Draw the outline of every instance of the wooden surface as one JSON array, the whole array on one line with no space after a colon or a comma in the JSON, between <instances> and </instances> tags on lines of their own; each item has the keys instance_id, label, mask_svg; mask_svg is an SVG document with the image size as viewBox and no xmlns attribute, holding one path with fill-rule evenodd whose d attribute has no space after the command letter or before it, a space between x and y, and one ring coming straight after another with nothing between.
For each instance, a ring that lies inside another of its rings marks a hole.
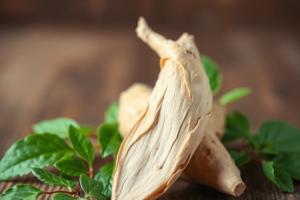
<instances>
[{"instance_id":1,"label":"wooden surface","mask_svg":"<svg viewBox=\"0 0 300 200\"><path fill-rule=\"evenodd\" d=\"M63 116L73 118L81 124L90 124L96 127L103 121L104 111L111 102L118 100L118 94L135 82L141 82L154 86L159 72L159 58L153 51L136 37L134 30L135 23L128 26L91 28L42 25L35 25L20 27L1 27L0 33L0 158L2 158L6 150L17 140L24 137L32 132L31 125L39 121ZM182 32L187 31L195 35L196 42L201 53L208 55L218 63L224 75L224 83L218 97L228 91L237 87L249 87L253 89L253 93L248 97L229 106L229 110L238 109L246 113L250 118L254 132L258 130L259 125L263 120L281 118L300 128L300 95L299 91L300 81L300 31L294 27L283 28L262 26L258 27L240 26L222 30L212 28L165 26L153 25L154 29L172 39L178 38ZM203 186L193 185L179 179L159 200L230 199L271 199L300 199L300 182L294 182L295 192L291 194L282 192L264 176L260 165L256 163L249 163L241 168L242 177L247 187L245 193L239 198L235 198ZM53 186L42 185L34 176L29 175L24 177L16 178L9 182L0 182L0 193L16 184L23 182L33 184L44 190L53 190ZM94 171L113 158L108 158L103 161L97 153ZM41 199L52 199L47 196L42 196ZM49 168L52 172L56 172L54 168Z\"/></svg>"}]
</instances>

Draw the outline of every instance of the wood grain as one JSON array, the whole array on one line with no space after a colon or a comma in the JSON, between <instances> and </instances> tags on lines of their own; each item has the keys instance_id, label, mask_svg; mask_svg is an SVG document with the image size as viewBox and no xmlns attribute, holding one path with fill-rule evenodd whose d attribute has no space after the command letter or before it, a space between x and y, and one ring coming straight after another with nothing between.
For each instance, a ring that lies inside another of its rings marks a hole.
<instances>
[{"instance_id":1,"label":"wood grain","mask_svg":"<svg viewBox=\"0 0 300 200\"><path fill-rule=\"evenodd\" d=\"M158 56L137 38L134 32L134 27L100 27L96 28L66 27L61 27L46 25L33 25L16 28L0 28L0 158L4 156L5 151L17 140L24 137L32 132L31 125L39 121L63 116L73 118L81 124L90 124L96 127L103 121L104 111L111 102L118 100L118 94L135 82L142 82L153 86L159 73ZM253 93L248 97L229 106L229 110L238 109L246 113L251 120L254 133L258 130L259 124L264 120L278 118L286 120L300 128L300 95L299 91L300 79L300 32L291 28L283 30L279 27L247 27L239 26L221 31L215 30L205 30L198 27L190 26L185 30L176 26L172 27L153 25L154 29L172 39L178 38L182 32L187 31L195 35L196 41L201 53L208 55L218 63L224 75L224 84L218 96L236 87L249 87L253 89ZM180 179L159 200L181 199L185 200L200 199L244 199L286 199L291 200L300 199L300 182L294 181L294 194L283 193L263 175L260 164L256 163L249 163L241 168L242 177L246 184L247 188L244 194L239 198L235 198L221 193L207 187L190 184ZM32 184L44 190L61 189L57 187L44 185L31 175L16 178L9 182L0 182L0 193L16 184L23 182ZM113 158L102 159L97 154L95 167L94 171ZM43 196L39 199L52 199L48 196ZM50 167L51 171L58 173L55 169Z\"/></svg>"}]
</instances>

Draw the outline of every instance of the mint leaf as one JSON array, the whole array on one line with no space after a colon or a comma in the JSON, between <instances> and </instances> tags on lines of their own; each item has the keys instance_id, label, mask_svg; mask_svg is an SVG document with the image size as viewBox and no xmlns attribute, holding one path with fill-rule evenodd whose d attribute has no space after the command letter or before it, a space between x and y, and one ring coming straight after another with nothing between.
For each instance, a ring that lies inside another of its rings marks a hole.
<instances>
[{"instance_id":1,"label":"mint leaf","mask_svg":"<svg viewBox=\"0 0 300 200\"><path fill-rule=\"evenodd\" d=\"M262 165L263 171L267 178L273 182L275 184L281 189L286 192L292 193L293 191L293 183L291 178L287 172L284 169L270 161L262 163Z\"/></svg>"},{"instance_id":2,"label":"mint leaf","mask_svg":"<svg viewBox=\"0 0 300 200\"><path fill-rule=\"evenodd\" d=\"M286 171L279 166L275 165L273 166L275 175L275 179L279 188L286 192L293 193L293 183L292 179Z\"/></svg>"},{"instance_id":3,"label":"mint leaf","mask_svg":"<svg viewBox=\"0 0 300 200\"><path fill-rule=\"evenodd\" d=\"M71 125L69 128L69 139L75 151L80 157L91 165L95 157L94 150L93 146L87 136L83 135L79 130Z\"/></svg>"},{"instance_id":4,"label":"mint leaf","mask_svg":"<svg viewBox=\"0 0 300 200\"><path fill-rule=\"evenodd\" d=\"M239 111L233 111L231 114L226 116L226 123L232 124L238 127L242 130L246 132L250 132L250 124L249 120L246 116L246 115Z\"/></svg>"},{"instance_id":5,"label":"mint leaf","mask_svg":"<svg viewBox=\"0 0 300 200\"><path fill-rule=\"evenodd\" d=\"M106 197L110 198L112 193L112 188L113 176L115 168L115 162L112 162L105 165L99 170L95 176L95 180L100 181L103 185L103 192L102 192Z\"/></svg>"},{"instance_id":6,"label":"mint leaf","mask_svg":"<svg viewBox=\"0 0 300 200\"><path fill-rule=\"evenodd\" d=\"M256 148L257 144L257 143L254 137L248 133L244 131L238 127L233 125L234 124L226 124L226 129L225 133L222 137L221 140L223 143L234 140L240 137L245 139L248 140L253 147Z\"/></svg>"},{"instance_id":7,"label":"mint leaf","mask_svg":"<svg viewBox=\"0 0 300 200\"><path fill-rule=\"evenodd\" d=\"M276 155L278 154L278 150L274 147L273 148L272 144L268 143L265 143L261 145L259 149L259 153L266 154Z\"/></svg>"},{"instance_id":8,"label":"mint leaf","mask_svg":"<svg viewBox=\"0 0 300 200\"><path fill-rule=\"evenodd\" d=\"M118 102L115 102L111 104L105 113L105 122L111 124L119 123L118 122L118 116L119 106Z\"/></svg>"},{"instance_id":9,"label":"mint leaf","mask_svg":"<svg viewBox=\"0 0 300 200\"><path fill-rule=\"evenodd\" d=\"M82 174L86 174L88 173L88 169L84 163L80 160L76 158L72 157L73 158L69 158L61 160L54 164L55 167L62 172L69 175L75 176L79 176Z\"/></svg>"},{"instance_id":10,"label":"mint leaf","mask_svg":"<svg viewBox=\"0 0 300 200\"><path fill-rule=\"evenodd\" d=\"M275 157L272 161L277 165L284 169L293 179L300 180L300 153L281 153Z\"/></svg>"},{"instance_id":11,"label":"mint leaf","mask_svg":"<svg viewBox=\"0 0 300 200\"><path fill-rule=\"evenodd\" d=\"M98 200L104 200L108 199L102 194L103 188L103 187L102 183L91 178L83 174L83 175L80 176L80 183L82 188L85 193L85 198L92 197Z\"/></svg>"},{"instance_id":12,"label":"mint leaf","mask_svg":"<svg viewBox=\"0 0 300 200\"><path fill-rule=\"evenodd\" d=\"M238 152L230 150L228 150L229 153L233 160L234 158L235 162L235 163L237 167L239 167L243 165L244 164L248 163L250 160L251 159L249 155L242 154Z\"/></svg>"},{"instance_id":13,"label":"mint leaf","mask_svg":"<svg viewBox=\"0 0 300 200\"><path fill-rule=\"evenodd\" d=\"M262 163L262 167L263 171L267 178L277 185L275 178L275 176L273 166L273 162L270 161Z\"/></svg>"},{"instance_id":14,"label":"mint leaf","mask_svg":"<svg viewBox=\"0 0 300 200\"><path fill-rule=\"evenodd\" d=\"M76 198L69 195L68 194L58 193L59 194L55 194L52 198L52 200L86 200L88 199L80 198Z\"/></svg>"},{"instance_id":15,"label":"mint leaf","mask_svg":"<svg viewBox=\"0 0 300 200\"><path fill-rule=\"evenodd\" d=\"M80 126L80 132L85 135L88 136L94 134L95 132L93 127L86 125L82 125L84 126Z\"/></svg>"},{"instance_id":16,"label":"mint leaf","mask_svg":"<svg viewBox=\"0 0 300 200\"><path fill-rule=\"evenodd\" d=\"M73 126L77 128L81 127L77 124L77 122L72 119L66 118L55 118L57 119L46 120L33 125L33 129L35 133L50 133L55 134L62 138L67 138L68 136L68 129L71 124Z\"/></svg>"},{"instance_id":17,"label":"mint leaf","mask_svg":"<svg viewBox=\"0 0 300 200\"><path fill-rule=\"evenodd\" d=\"M120 146L122 142L122 138L120 135L117 124L101 124L98 130L98 142L100 146L100 151L103 158L111 154L117 154Z\"/></svg>"},{"instance_id":18,"label":"mint leaf","mask_svg":"<svg viewBox=\"0 0 300 200\"><path fill-rule=\"evenodd\" d=\"M251 145L255 148L256 148L258 144L257 143L256 138L250 134L249 129L250 131L250 125L249 121L246 116L242 113L237 111L234 111L234 112L227 116L226 119L226 127L225 132L221 139L221 140L223 143L234 140L241 137L249 141Z\"/></svg>"},{"instance_id":19,"label":"mint leaf","mask_svg":"<svg viewBox=\"0 0 300 200\"><path fill-rule=\"evenodd\" d=\"M230 103L246 96L250 94L251 93L251 89L247 88L237 88L233 90L229 92L228 92L221 97L220 100L220 104L222 105L226 105Z\"/></svg>"},{"instance_id":20,"label":"mint leaf","mask_svg":"<svg viewBox=\"0 0 300 200\"><path fill-rule=\"evenodd\" d=\"M20 176L28 173L31 171L31 167L37 167L41 168L46 167L52 165L58 161L65 158L73 156L73 150L69 147L65 141L56 135L45 133L43 134L34 134L30 135L25 138L14 143L6 153L3 158L0 162L0 180L7 180L11 178L16 176Z\"/></svg>"},{"instance_id":21,"label":"mint leaf","mask_svg":"<svg viewBox=\"0 0 300 200\"><path fill-rule=\"evenodd\" d=\"M68 184L67 180L66 180L63 178L59 177L52 173L40 168L31 168L32 173L41 181L50 185L53 185L65 187L71 190L71 189Z\"/></svg>"},{"instance_id":22,"label":"mint leaf","mask_svg":"<svg viewBox=\"0 0 300 200\"><path fill-rule=\"evenodd\" d=\"M259 146L260 152L283 152L287 153L298 152L300 153L300 131L285 122L281 121L268 121L263 123L260 127L259 133L257 137L259 144Z\"/></svg>"},{"instance_id":23,"label":"mint leaf","mask_svg":"<svg viewBox=\"0 0 300 200\"><path fill-rule=\"evenodd\" d=\"M215 62L214 62L208 57L204 55L201 55L201 60L203 64L204 69L206 73L210 83L210 87L213 94L213 95L217 94L217 93L221 87L222 83L222 76L221 72Z\"/></svg>"},{"instance_id":24,"label":"mint leaf","mask_svg":"<svg viewBox=\"0 0 300 200\"><path fill-rule=\"evenodd\" d=\"M68 187L72 189L76 187L77 185L73 180L73 179L66 174L62 173L60 173L60 176L58 176L66 180Z\"/></svg>"},{"instance_id":25,"label":"mint leaf","mask_svg":"<svg viewBox=\"0 0 300 200\"><path fill-rule=\"evenodd\" d=\"M0 196L0 200L34 200L41 194L45 192L41 191L33 186L31 185L24 184L20 184L8 189Z\"/></svg>"}]
</instances>

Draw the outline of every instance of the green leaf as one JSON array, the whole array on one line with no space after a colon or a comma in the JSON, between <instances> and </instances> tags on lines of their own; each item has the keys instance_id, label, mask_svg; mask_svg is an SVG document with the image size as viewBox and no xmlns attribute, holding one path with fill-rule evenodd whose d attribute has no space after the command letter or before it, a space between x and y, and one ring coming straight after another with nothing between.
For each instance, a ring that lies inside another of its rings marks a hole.
<instances>
[{"instance_id":1,"label":"green leaf","mask_svg":"<svg viewBox=\"0 0 300 200\"><path fill-rule=\"evenodd\" d=\"M275 157L272 161L277 165L284 169L293 179L300 180L300 153L281 153Z\"/></svg>"},{"instance_id":2,"label":"green leaf","mask_svg":"<svg viewBox=\"0 0 300 200\"><path fill-rule=\"evenodd\" d=\"M231 114L226 116L226 123L232 124L238 127L242 130L246 132L250 132L250 124L249 120L246 115L239 111L233 111Z\"/></svg>"},{"instance_id":3,"label":"green leaf","mask_svg":"<svg viewBox=\"0 0 300 200\"><path fill-rule=\"evenodd\" d=\"M270 161L262 163L262 167L263 171L267 178L277 185L275 178L275 176L273 166L273 162Z\"/></svg>"},{"instance_id":4,"label":"green leaf","mask_svg":"<svg viewBox=\"0 0 300 200\"><path fill-rule=\"evenodd\" d=\"M263 154L267 154L276 155L278 154L278 150L271 145L273 144L268 143L264 143L264 144L260 146L259 151L259 153Z\"/></svg>"},{"instance_id":5,"label":"green leaf","mask_svg":"<svg viewBox=\"0 0 300 200\"><path fill-rule=\"evenodd\" d=\"M285 122L281 121L267 121L262 124L259 131L258 138L259 146L261 152L263 148L265 152L268 151L275 152L274 149L278 152L287 152L285 153L299 152L300 154L300 131Z\"/></svg>"},{"instance_id":6,"label":"green leaf","mask_svg":"<svg viewBox=\"0 0 300 200\"><path fill-rule=\"evenodd\" d=\"M52 134L45 133L43 134L34 134L30 135L25 138L14 143L6 153L0 163L0 180L7 180L11 178L16 176L20 176L28 173L31 171L31 167L37 167L41 168L46 167L52 165L58 161L65 158L74 156L73 150L68 146L64 140L57 136Z\"/></svg>"},{"instance_id":7,"label":"green leaf","mask_svg":"<svg viewBox=\"0 0 300 200\"><path fill-rule=\"evenodd\" d=\"M69 175L75 176L79 176L82 174L86 174L88 173L88 169L86 165L80 160L76 158L72 157L73 158L69 158L61 160L54 164L55 167L62 172Z\"/></svg>"},{"instance_id":8,"label":"green leaf","mask_svg":"<svg viewBox=\"0 0 300 200\"><path fill-rule=\"evenodd\" d=\"M115 102L111 104L105 113L105 123L114 124L119 122L118 120L118 116L119 106L118 102Z\"/></svg>"},{"instance_id":9,"label":"green leaf","mask_svg":"<svg viewBox=\"0 0 300 200\"><path fill-rule=\"evenodd\" d=\"M80 198L76 198L69 195L68 194L58 193L59 194L55 194L52 198L52 200L86 200L88 199Z\"/></svg>"},{"instance_id":10,"label":"green leaf","mask_svg":"<svg viewBox=\"0 0 300 200\"><path fill-rule=\"evenodd\" d=\"M230 103L246 96L250 94L251 93L251 89L247 88L237 88L233 90L229 92L228 92L221 97L220 100L220 104L222 105L226 105Z\"/></svg>"},{"instance_id":11,"label":"green leaf","mask_svg":"<svg viewBox=\"0 0 300 200\"><path fill-rule=\"evenodd\" d=\"M229 150L228 151L231 156L233 160L234 158L236 166L239 167L243 165L244 164L248 163L250 160L251 159L249 155L242 154L235 151Z\"/></svg>"},{"instance_id":12,"label":"green leaf","mask_svg":"<svg viewBox=\"0 0 300 200\"><path fill-rule=\"evenodd\" d=\"M201 60L203 64L204 69L206 73L210 83L210 87L213 94L215 96L220 89L222 84L222 75L220 70L216 64L215 62L214 62L208 57L204 55L201 55Z\"/></svg>"},{"instance_id":13,"label":"green leaf","mask_svg":"<svg viewBox=\"0 0 300 200\"><path fill-rule=\"evenodd\" d=\"M62 172L61 172L59 177L60 177L66 180L68 187L69 188L73 189L74 188L78 185L73 181L73 179L66 174Z\"/></svg>"},{"instance_id":14,"label":"green leaf","mask_svg":"<svg viewBox=\"0 0 300 200\"><path fill-rule=\"evenodd\" d=\"M32 173L41 181L50 185L53 185L65 187L69 189L71 189L70 188L67 181L63 178L59 177L54 174L49 172L46 170L39 168L32 168Z\"/></svg>"},{"instance_id":15,"label":"green leaf","mask_svg":"<svg viewBox=\"0 0 300 200\"><path fill-rule=\"evenodd\" d=\"M87 136L91 135L95 133L95 131L93 127L86 125L82 125L84 126L80 126L80 132L83 134Z\"/></svg>"},{"instance_id":16,"label":"green leaf","mask_svg":"<svg viewBox=\"0 0 300 200\"><path fill-rule=\"evenodd\" d=\"M117 124L101 124L98 130L98 142L100 146L100 151L103 158L111 154L117 154L120 146L122 142L122 138L120 135Z\"/></svg>"},{"instance_id":17,"label":"green leaf","mask_svg":"<svg viewBox=\"0 0 300 200\"><path fill-rule=\"evenodd\" d=\"M276 165L272 166L274 167L275 179L279 188L286 192L293 193L293 183L292 179L286 171L280 167Z\"/></svg>"},{"instance_id":18,"label":"green leaf","mask_svg":"<svg viewBox=\"0 0 300 200\"><path fill-rule=\"evenodd\" d=\"M103 187L102 183L91 178L85 175L81 175L80 178L80 183L82 188L85 193L85 198L90 197L92 197L98 200L105 200L107 199L105 195L102 194L103 188Z\"/></svg>"},{"instance_id":19,"label":"green leaf","mask_svg":"<svg viewBox=\"0 0 300 200\"><path fill-rule=\"evenodd\" d=\"M31 185L24 184L20 184L8 189L0 196L0 200L34 200L41 194L45 192L41 191L33 186Z\"/></svg>"},{"instance_id":20,"label":"green leaf","mask_svg":"<svg viewBox=\"0 0 300 200\"><path fill-rule=\"evenodd\" d=\"M79 130L71 125L69 128L69 139L75 151L80 157L91 165L94 159L95 155L93 146L87 136L83 135Z\"/></svg>"},{"instance_id":21,"label":"green leaf","mask_svg":"<svg viewBox=\"0 0 300 200\"><path fill-rule=\"evenodd\" d=\"M106 197L110 198L112 193L113 173L114 175L115 166L115 162L112 162L105 165L99 170L95 176L95 180L100 181L103 185L103 192L102 192Z\"/></svg>"},{"instance_id":22,"label":"green leaf","mask_svg":"<svg viewBox=\"0 0 300 200\"><path fill-rule=\"evenodd\" d=\"M257 144L257 143L254 137L248 133L242 130L238 127L231 124L226 124L226 129L225 133L222 137L221 140L223 143L234 140L238 138L243 138L249 141L252 146L252 147L256 148Z\"/></svg>"},{"instance_id":23,"label":"green leaf","mask_svg":"<svg viewBox=\"0 0 300 200\"><path fill-rule=\"evenodd\" d=\"M293 183L291 178L287 172L284 169L270 161L262 163L262 165L263 171L267 178L273 182L275 184L281 189L286 192L292 193L293 191Z\"/></svg>"},{"instance_id":24,"label":"green leaf","mask_svg":"<svg viewBox=\"0 0 300 200\"><path fill-rule=\"evenodd\" d=\"M80 127L77 123L77 122L72 119L66 118L55 118L57 119L46 120L33 125L33 129L35 132L36 133L50 133L55 134L62 138L67 138L68 136L68 129L70 125L71 125L77 128L81 128Z\"/></svg>"},{"instance_id":25,"label":"green leaf","mask_svg":"<svg viewBox=\"0 0 300 200\"><path fill-rule=\"evenodd\" d=\"M249 141L252 146L256 148L257 146L257 142L253 135L251 135L249 131L250 129L250 125L249 121L245 115L240 112L236 111L226 117L226 129L224 134L221 139L221 140L223 143L234 140L238 138L243 138Z\"/></svg>"}]
</instances>

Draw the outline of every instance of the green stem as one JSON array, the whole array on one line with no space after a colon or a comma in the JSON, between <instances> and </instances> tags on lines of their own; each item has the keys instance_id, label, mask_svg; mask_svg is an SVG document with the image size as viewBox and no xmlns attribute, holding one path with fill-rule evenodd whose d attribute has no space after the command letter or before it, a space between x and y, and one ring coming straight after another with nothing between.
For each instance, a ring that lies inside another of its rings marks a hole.
<instances>
[{"instance_id":1,"label":"green stem","mask_svg":"<svg viewBox=\"0 0 300 200\"><path fill-rule=\"evenodd\" d=\"M75 194L75 191L71 191L71 192L59 190L57 191L45 192L42 194L49 194L62 193L73 195Z\"/></svg>"}]
</instances>

